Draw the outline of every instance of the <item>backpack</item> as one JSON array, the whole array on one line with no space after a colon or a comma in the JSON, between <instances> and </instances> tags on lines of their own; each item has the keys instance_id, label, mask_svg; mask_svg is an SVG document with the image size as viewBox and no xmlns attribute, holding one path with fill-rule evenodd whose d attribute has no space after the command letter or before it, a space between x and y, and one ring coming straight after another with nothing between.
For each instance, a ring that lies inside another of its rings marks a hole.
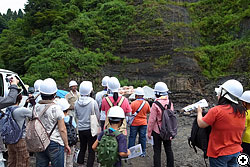
<instances>
[{"instance_id":1,"label":"backpack","mask_svg":"<svg viewBox=\"0 0 250 167\"><path fill-rule=\"evenodd\" d=\"M76 144L78 141L77 133L76 132L76 128L72 125L72 121L73 117L71 115L70 118L69 122L65 123L66 128L67 130L68 144L70 147L76 145Z\"/></svg>"},{"instance_id":2,"label":"backpack","mask_svg":"<svg viewBox=\"0 0 250 167\"><path fill-rule=\"evenodd\" d=\"M0 123L1 127L0 131L2 139L5 144L14 144L18 142L21 138L23 134L23 130L25 127L25 123L22 128L20 128L16 121L13 117L13 111L18 108L20 107L18 106L11 106L7 108L6 109L5 113L2 112L1 119Z\"/></svg>"},{"instance_id":3,"label":"backpack","mask_svg":"<svg viewBox=\"0 0 250 167\"><path fill-rule=\"evenodd\" d=\"M39 116L37 116L34 110L35 110L35 105L33 108L32 115L32 119L28 122L26 130L26 138L27 148L29 152L40 152L45 151L48 146L50 143L50 137L55 129L57 125L57 122L54 126L50 133L48 134L44 126L40 120L39 118L47 111L50 106L54 105L53 103L45 106L44 110L41 112Z\"/></svg>"},{"instance_id":4,"label":"backpack","mask_svg":"<svg viewBox=\"0 0 250 167\"><path fill-rule=\"evenodd\" d=\"M118 143L116 137L122 133L118 131L117 130L113 132L111 132L110 134L109 129L105 129L104 132L104 133L97 147L97 153L98 151L97 157L98 161L101 165L103 167L112 167L116 164L115 163L119 161Z\"/></svg>"},{"instance_id":5,"label":"backpack","mask_svg":"<svg viewBox=\"0 0 250 167\"><path fill-rule=\"evenodd\" d=\"M118 131L122 132L125 136L126 135L126 131L127 123L125 118L123 121L123 122L122 126L118 128ZM104 124L105 129L108 129L110 126L109 122L108 117L106 117L105 122L105 126ZM125 99L126 98L122 96L117 104L117 106L118 106L120 107ZM111 107L115 106L114 105L109 98L110 97L105 97L106 100L110 106ZM108 115L109 111L108 109L107 115Z\"/></svg>"},{"instance_id":6,"label":"backpack","mask_svg":"<svg viewBox=\"0 0 250 167\"><path fill-rule=\"evenodd\" d=\"M197 153L197 151L196 147L197 147L203 151L204 155L204 161L207 157L207 149L208 145L209 137L211 130L211 126L209 126L205 128L201 128L199 127L197 122L197 118L195 118L192 125L191 135L188 139L188 143L191 148L193 148L196 153ZM207 113L203 112L202 115L205 116L206 114ZM206 161L205 162L206 164Z\"/></svg>"},{"instance_id":7,"label":"backpack","mask_svg":"<svg viewBox=\"0 0 250 167\"><path fill-rule=\"evenodd\" d=\"M170 109L171 107L171 101L168 102L170 103L164 107L163 106L159 101L155 101L155 104L159 106L161 108L162 112L162 125L160 129L158 122L157 117L156 118L157 124L160 132L160 136L162 139L163 140L170 140L170 137L174 138L177 134L177 119L174 112ZM166 106L168 107L166 108L165 108Z\"/></svg>"}]
</instances>

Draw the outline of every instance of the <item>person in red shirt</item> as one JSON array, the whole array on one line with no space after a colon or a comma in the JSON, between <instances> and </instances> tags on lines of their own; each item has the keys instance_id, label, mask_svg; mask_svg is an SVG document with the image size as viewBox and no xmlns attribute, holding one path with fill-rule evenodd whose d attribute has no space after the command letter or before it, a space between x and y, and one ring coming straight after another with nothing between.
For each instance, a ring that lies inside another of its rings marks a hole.
<instances>
[{"instance_id":1,"label":"person in red shirt","mask_svg":"<svg viewBox=\"0 0 250 167\"><path fill-rule=\"evenodd\" d=\"M198 106L197 113L198 111L197 121L200 128L205 128L210 125L212 128L209 138L209 141L207 151L207 156L209 157L210 167L234 167L238 166L237 161L238 156L242 150L241 144L242 140L241 140L245 125L246 116L244 107L238 103L238 98L243 94L243 88L241 83L235 80L228 80L222 85L218 88L215 89L218 97L218 105L210 109L206 115L202 118L202 109Z\"/></svg>"},{"instance_id":2,"label":"person in red shirt","mask_svg":"<svg viewBox=\"0 0 250 167\"><path fill-rule=\"evenodd\" d=\"M139 143L141 144L143 153L141 156L141 157L145 157L146 153L146 140L147 122L147 114L151 113L150 112L150 106L147 101L146 101L143 99L144 93L143 89L139 87L135 91L135 96L136 100L135 101L131 103L132 113L132 114L138 113L135 117L130 127L130 131L128 148L129 148L135 145L135 142L136 138L138 132L139 134Z\"/></svg>"}]
</instances>

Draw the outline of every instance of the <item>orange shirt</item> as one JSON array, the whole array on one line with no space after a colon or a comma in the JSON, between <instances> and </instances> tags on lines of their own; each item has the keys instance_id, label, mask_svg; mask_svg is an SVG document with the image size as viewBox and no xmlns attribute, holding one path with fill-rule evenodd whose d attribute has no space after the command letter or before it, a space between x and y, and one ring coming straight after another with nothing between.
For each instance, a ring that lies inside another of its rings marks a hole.
<instances>
[{"instance_id":1,"label":"orange shirt","mask_svg":"<svg viewBox=\"0 0 250 167\"><path fill-rule=\"evenodd\" d=\"M245 127L245 118L237 116L233 113L233 108L229 105L219 105L210 109L209 111L202 120L206 122L207 124L211 125L212 129L209 138L208 148L207 152L207 156L210 157L216 158L220 156L231 155L236 153L242 151L241 142L242 134Z\"/></svg>"},{"instance_id":2,"label":"orange shirt","mask_svg":"<svg viewBox=\"0 0 250 167\"><path fill-rule=\"evenodd\" d=\"M136 117L135 117L133 122L132 125L132 126L136 126L147 125L147 114L150 113L150 106L147 101L146 101L145 105L143 107L139 112ZM133 114L135 113L140 106L142 104L143 100L139 99L131 103L132 113Z\"/></svg>"}]
</instances>

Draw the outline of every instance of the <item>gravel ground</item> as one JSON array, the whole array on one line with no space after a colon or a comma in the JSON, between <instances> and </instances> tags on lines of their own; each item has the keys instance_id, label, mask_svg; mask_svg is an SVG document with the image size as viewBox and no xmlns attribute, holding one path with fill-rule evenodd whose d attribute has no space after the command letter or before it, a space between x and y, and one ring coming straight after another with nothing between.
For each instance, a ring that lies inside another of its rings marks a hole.
<instances>
[{"instance_id":1,"label":"gravel ground","mask_svg":"<svg viewBox=\"0 0 250 167\"><path fill-rule=\"evenodd\" d=\"M195 118L193 117L182 116L178 116L178 134L172 143L172 148L174 153L175 163L175 167L201 167L205 166L205 164L203 158L203 152L199 149L197 154L196 154L193 149L189 147L187 140L187 139L190 135L191 131L191 127L192 123ZM125 163L126 162L123 163L125 167L152 167L153 165L153 147L149 144L147 144L147 153L146 157L140 157L129 160ZM166 166L166 157L163 146L162 147L162 166ZM35 164L35 158L31 156L31 167L35 167L34 162ZM95 167L97 167L99 163L95 162ZM85 159L87 158L86 156Z\"/></svg>"}]
</instances>

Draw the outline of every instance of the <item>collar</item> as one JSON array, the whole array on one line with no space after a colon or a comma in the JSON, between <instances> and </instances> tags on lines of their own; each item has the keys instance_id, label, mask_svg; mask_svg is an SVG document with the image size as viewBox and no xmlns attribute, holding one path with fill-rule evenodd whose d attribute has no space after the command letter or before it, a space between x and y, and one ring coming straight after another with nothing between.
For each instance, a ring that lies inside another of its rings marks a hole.
<instances>
[{"instance_id":1,"label":"collar","mask_svg":"<svg viewBox=\"0 0 250 167\"><path fill-rule=\"evenodd\" d=\"M115 129L111 128L109 128L110 130L114 132L115 131L117 131Z\"/></svg>"}]
</instances>

